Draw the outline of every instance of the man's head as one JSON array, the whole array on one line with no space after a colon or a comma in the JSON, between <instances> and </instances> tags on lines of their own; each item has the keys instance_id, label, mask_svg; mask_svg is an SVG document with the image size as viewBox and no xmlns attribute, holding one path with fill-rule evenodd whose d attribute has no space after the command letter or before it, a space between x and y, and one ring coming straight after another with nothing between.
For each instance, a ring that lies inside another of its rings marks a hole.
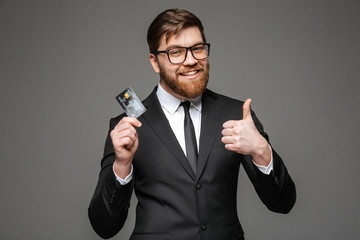
<instances>
[{"instance_id":1,"label":"man's head","mask_svg":"<svg viewBox=\"0 0 360 240\"><path fill-rule=\"evenodd\" d=\"M160 39L161 39L165 33L166 41L172 35L176 35L182 30L186 28L192 27L196 27L200 30L202 37L204 43L206 40L203 26L199 18L198 18L193 14L185 10L179 9L168 9L161 13L155 18L151 24L148 29L147 36L147 42L149 46L150 53L159 50Z\"/></svg>"},{"instance_id":2,"label":"man's head","mask_svg":"<svg viewBox=\"0 0 360 240\"><path fill-rule=\"evenodd\" d=\"M155 72L160 73L160 84L165 90L177 97L182 99L193 98L200 95L206 88L209 76L209 66L207 58L209 51L209 45L204 44L206 41L203 27L201 21L193 14L185 10L177 9L171 9L163 12L156 17L149 27L147 39L149 45L150 53L149 58ZM172 54L167 51L179 46L184 58L175 59Z\"/></svg>"}]
</instances>

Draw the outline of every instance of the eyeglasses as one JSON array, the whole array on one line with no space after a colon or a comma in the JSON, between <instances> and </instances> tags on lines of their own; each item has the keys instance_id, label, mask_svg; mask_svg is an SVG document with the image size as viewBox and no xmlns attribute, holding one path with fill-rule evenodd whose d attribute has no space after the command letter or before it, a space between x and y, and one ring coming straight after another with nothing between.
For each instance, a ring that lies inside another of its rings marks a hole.
<instances>
[{"instance_id":1,"label":"eyeglasses","mask_svg":"<svg viewBox=\"0 0 360 240\"><path fill-rule=\"evenodd\" d=\"M190 47L177 47L162 51L153 51L152 53L156 55L160 53L166 53L170 62L173 64L178 64L182 63L186 60L188 49L191 53L193 57L197 60L201 60L205 59L209 57L210 49L210 43L201 43Z\"/></svg>"}]
</instances>

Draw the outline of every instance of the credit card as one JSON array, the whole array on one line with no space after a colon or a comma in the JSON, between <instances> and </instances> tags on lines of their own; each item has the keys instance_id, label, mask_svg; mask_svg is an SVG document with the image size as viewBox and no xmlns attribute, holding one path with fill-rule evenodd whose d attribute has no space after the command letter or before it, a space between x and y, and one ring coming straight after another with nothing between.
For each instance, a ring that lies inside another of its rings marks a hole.
<instances>
[{"instance_id":1,"label":"credit card","mask_svg":"<svg viewBox=\"0 0 360 240\"><path fill-rule=\"evenodd\" d=\"M127 88L117 96L116 97L117 100L128 116L131 117L137 118L138 117L146 111L146 109L131 87L130 86Z\"/></svg>"}]
</instances>

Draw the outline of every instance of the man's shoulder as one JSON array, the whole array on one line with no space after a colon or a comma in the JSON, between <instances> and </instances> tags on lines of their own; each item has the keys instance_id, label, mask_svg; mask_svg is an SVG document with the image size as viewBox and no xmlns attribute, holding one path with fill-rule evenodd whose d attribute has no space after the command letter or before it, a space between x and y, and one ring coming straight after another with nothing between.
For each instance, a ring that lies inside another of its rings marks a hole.
<instances>
[{"instance_id":1,"label":"man's shoulder","mask_svg":"<svg viewBox=\"0 0 360 240\"><path fill-rule=\"evenodd\" d=\"M222 94L215 92L209 89L206 89L203 94L203 97L210 97L219 102L223 103L234 104L239 104L241 105L245 102Z\"/></svg>"}]
</instances>

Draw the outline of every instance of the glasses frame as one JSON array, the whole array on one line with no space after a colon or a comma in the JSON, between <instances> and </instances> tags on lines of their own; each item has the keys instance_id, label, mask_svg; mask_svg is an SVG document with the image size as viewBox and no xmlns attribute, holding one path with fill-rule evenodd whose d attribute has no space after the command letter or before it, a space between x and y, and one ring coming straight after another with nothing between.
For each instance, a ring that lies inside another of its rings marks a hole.
<instances>
[{"instance_id":1,"label":"glasses frame","mask_svg":"<svg viewBox=\"0 0 360 240\"><path fill-rule=\"evenodd\" d=\"M210 43L200 43L189 47L176 47L166 50L160 51L156 51L150 52L155 55L155 56L160 53L166 53L168 58L169 62L173 64L181 64L186 61L189 49L194 59L199 60L203 60L208 58L210 54ZM176 49L177 48L182 48L186 49L185 57L183 61L182 62L174 63L170 60L169 52L174 49ZM202 45L207 46L207 57L199 59L195 57L192 51L192 48L199 45Z\"/></svg>"}]
</instances>

